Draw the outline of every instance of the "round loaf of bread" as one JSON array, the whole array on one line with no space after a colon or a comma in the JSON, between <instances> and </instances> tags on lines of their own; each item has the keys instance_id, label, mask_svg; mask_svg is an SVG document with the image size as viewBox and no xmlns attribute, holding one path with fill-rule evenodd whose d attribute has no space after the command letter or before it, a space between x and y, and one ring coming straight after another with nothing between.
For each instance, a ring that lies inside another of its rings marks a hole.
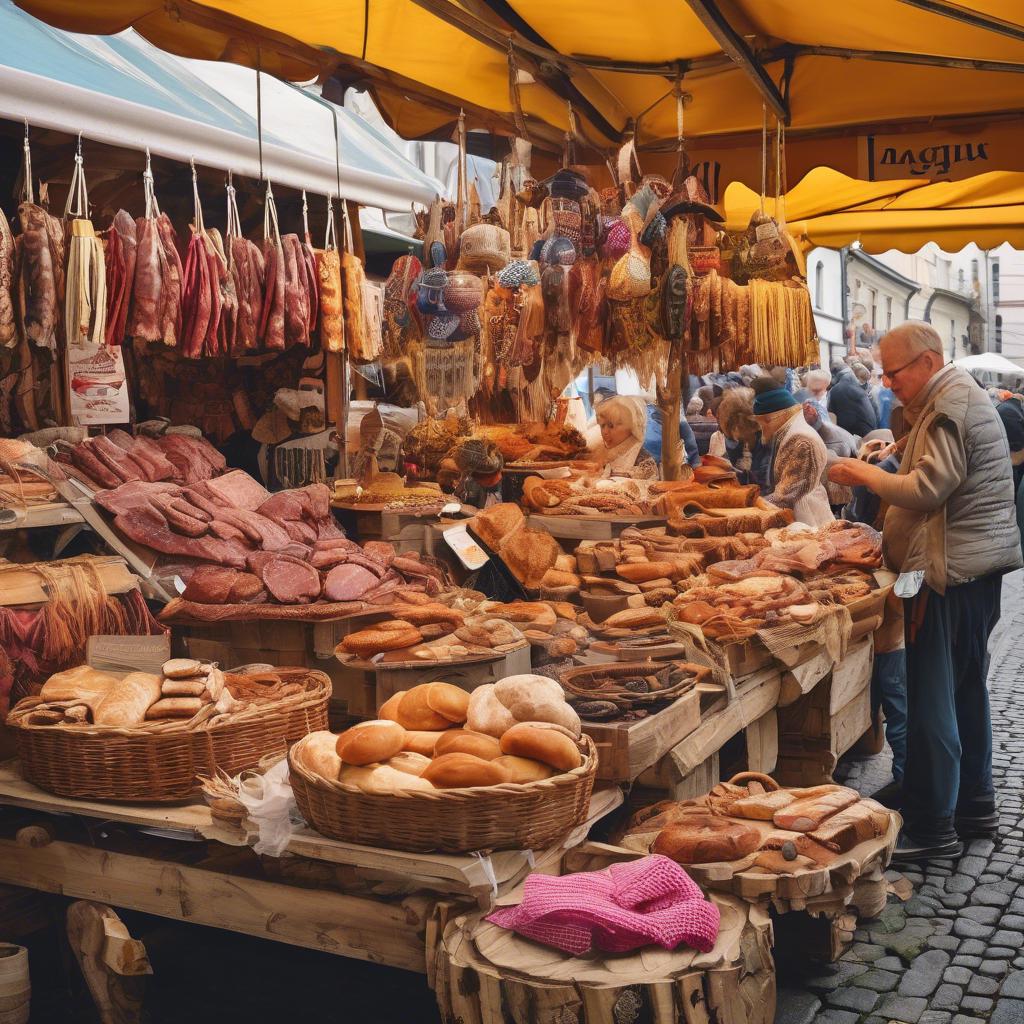
<instances>
[{"instance_id":1,"label":"round loaf of bread","mask_svg":"<svg viewBox=\"0 0 1024 1024\"><path fill-rule=\"evenodd\" d=\"M429 696L433 683L425 683L413 687L405 693L397 707L397 720L404 728L422 731L437 731L446 729L453 725L452 721L430 707Z\"/></svg>"},{"instance_id":2,"label":"round loaf of bread","mask_svg":"<svg viewBox=\"0 0 1024 1024\"><path fill-rule=\"evenodd\" d=\"M506 773L492 762L470 754L454 752L435 758L421 776L436 788L441 789L479 787L500 784L508 781Z\"/></svg>"},{"instance_id":3,"label":"round loaf of bread","mask_svg":"<svg viewBox=\"0 0 1024 1024\"><path fill-rule=\"evenodd\" d=\"M420 777L431 762L430 757L410 751L404 750L388 759L386 765L400 771Z\"/></svg>"},{"instance_id":4,"label":"round loaf of bread","mask_svg":"<svg viewBox=\"0 0 1024 1024\"><path fill-rule=\"evenodd\" d=\"M350 634L343 639L340 645L342 651L364 659L370 658L379 653L406 648L420 643L423 638L422 633L414 625L402 620L386 620L365 629Z\"/></svg>"},{"instance_id":5,"label":"round loaf of bread","mask_svg":"<svg viewBox=\"0 0 1024 1024\"><path fill-rule=\"evenodd\" d=\"M466 730L456 729L441 734L434 749L434 756L438 757L448 753L465 753L472 754L485 760L493 760L499 758L501 754L500 744L497 739L489 735Z\"/></svg>"},{"instance_id":6,"label":"round loaf of bread","mask_svg":"<svg viewBox=\"0 0 1024 1024\"><path fill-rule=\"evenodd\" d=\"M522 784L546 779L551 777L554 773L553 769L547 765L532 759L510 755L503 755L495 759L493 763L499 766L506 772L509 782Z\"/></svg>"},{"instance_id":7,"label":"round loaf of bread","mask_svg":"<svg viewBox=\"0 0 1024 1024\"><path fill-rule=\"evenodd\" d=\"M297 747L295 754L296 759L305 769L326 779L337 780L343 763L336 752L338 735L325 730L321 730L307 735Z\"/></svg>"},{"instance_id":8,"label":"round loaf of bread","mask_svg":"<svg viewBox=\"0 0 1024 1024\"><path fill-rule=\"evenodd\" d=\"M436 744L439 738L446 733L439 731L413 730L406 730L402 750L413 752L430 757L434 755Z\"/></svg>"},{"instance_id":9,"label":"round loaf of bread","mask_svg":"<svg viewBox=\"0 0 1024 1024\"><path fill-rule=\"evenodd\" d=\"M399 721L397 714L399 705L403 697L409 691L403 690L397 691L386 701L381 706L378 713L378 718L386 720Z\"/></svg>"},{"instance_id":10,"label":"round loaf of bread","mask_svg":"<svg viewBox=\"0 0 1024 1024\"><path fill-rule=\"evenodd\" d=\"M541 722L523 722L512 727L503 734L500 742L502 753L539 761L561 772L570 771L582 765L582 755L573 734L568 730L553 723Z\"/></svg>"},{"instance_id":11,"label":"round loaf of bread","mask_svg":"<svg viewBox=\"0 0 1024 1024\"><path fill-rule=\"evenodd\" d=\"M338 781L355 787L367 793L386 794L410 790L419 791L433 790L433 785L421 777L397 769L385 764L376 764L368 766L342 765Z\"/></svg>"},{"instance_id":12,"label":"round loaf of bread","mask_svg":"<svg viewBox=\"0 0 1024 1024\"><path fill-rule=\"evenodd\" d=\"M460 724L466 721L470 696L468 692L457 686L446 682L435 682L429 684L426 693L427 704L431 711L442 716L449 722L455 724Z\"/></svg>"},{"instance_id":13,"label":"round loaf of bread","mask_svg":"<svg viewBox=\"0 0 1024 1024\"><path fill-rule=\"evenodd\" d=\"M467 725L470 730L500 738L503 733L515 724L516 720L510 711L495 695L495 684L485 684L474 689L470 695L467 717Z\"/></svg>"},{"instance_id":14,"label":"round loaf of bread","mask_svg":"<svg viewBox=\"0 0 1024 1024\"><path fill-rule=\"evenodd\" d=\"M494 685L496 697L509 711L517 722L549 722L560 725L569 730L574 736L579 737L582 732L579 716L566 701L563 689L559 683L547 677L534 674L520 674L504 678Z\"/></svg>"},{"instance_id":15,"label":"round loaf of bread","mask_svg":"<svg viewBox=\"0 0 1024 1024\"><path fill-rule=\"evenodd\" d=\"M690 814L662 829L651 848L651 853L662 854L682 864L694 864L733 861L747 856L756 850L761 842L761 832L755 827L721 816L710 814Z\"/></svg>"},{"instance_id":16,"label":"round loaf of bread","mask_svg":"<svg viewBox=\"0 0 1024 1024\"><path fill-rule=\"evenodd\" d=\"M407 731L397 723L385 720L375 720L356 725L342 733L337 737L336 750L339 757L345 764L361 766L384 761L402 751Z\"/></svg>"}]
</instances>

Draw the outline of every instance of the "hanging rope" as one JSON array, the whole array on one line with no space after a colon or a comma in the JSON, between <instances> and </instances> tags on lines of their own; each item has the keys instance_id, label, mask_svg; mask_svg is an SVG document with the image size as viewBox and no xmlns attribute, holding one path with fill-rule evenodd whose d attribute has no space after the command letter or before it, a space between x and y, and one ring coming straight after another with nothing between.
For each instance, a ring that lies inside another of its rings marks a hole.
<instances>
[{"instance_id":1,"label":"hanging rope","mask_svg":"<svg viewBox=\"0 0 1024 1024\"><path fill-rule=\"evenodd\" d=\"M762 122L762 147L760 205L760 212L764 215L765 205L765 199L767 188L767 110L766 105L762 104L762 111L763 115Z\"/></svg>"},{"instance_id":2,"label":"hanging rope","mask_svg":"<svg viewBox=\"0 0 1024 1024\"><path fill-rule=\"evenodd\" d=\"M23 200L31 204L35 203L29 132L29 124L27 118L25 120L25 129L23 145L24 165L24 179L22 196Z\"/></svg>"},{"instance_id":3,"label":"hanging rope","mask_svg":"<svg viewBox=\"0 0 1024 1024\"><path fill-rule=\"evenodd\" d=\"M513 118L519 136L527 141L532 143L526 124L522 103L519 81L519 71L516 60L511 35L508 42L509 95L513 110Z\"/></svg>"},{"instance_id":4,"label":"hanging rope","mask_svg":"<svg viewBox=\"0 0 1024 1024\"><path fill-rule=\"evenodd\" d=\"M263 147L262 132L262 106L261 83L260 52L258 48L257 53L256 86L257 126L258 155L259 169L259 180L264 181Z\"/></svg>"},{"instance_id":5,"label":"hanging rope","mask_svg":"<svg viewBox=\"0 0 1024 1024\"><path fill-rule=\"evenodd\" d=\"M79 132L76 153L74 159L74 169L66 202L64 214L65 220L70 217L84 219L88 218L88 195L84 172L84 164L82 152L82 136Z\"/></svg>"}]
</instances>

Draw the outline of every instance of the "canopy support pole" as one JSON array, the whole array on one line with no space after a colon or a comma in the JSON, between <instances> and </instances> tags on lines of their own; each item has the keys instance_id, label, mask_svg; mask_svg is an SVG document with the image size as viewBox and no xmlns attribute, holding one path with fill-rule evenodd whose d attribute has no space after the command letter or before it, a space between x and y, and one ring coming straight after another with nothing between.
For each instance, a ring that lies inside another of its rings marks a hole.
<instances>
[{"instance_id":1,"label":"canopy support pole","mask_svg":"<svg viewBox=\"0 0 1024 1024\"><path fill-rule=\"evenodd\" d=\"M1024 41L1024 26L1000 19L962 5L945 0L900 0L900 2L912 7L968 25L1008 37L1020 41Z\"/></svg>"},{"instance_id":2,"label":"canopy support pole","mask_svg":"<svg viewBox=\"0 0 1024 1024\"><path fill-rule=\"evenodd\" d=\"M682 344L680 340L670 347L666 378L666 386L657 386L657 397L659 408L662 414L662 476L664 480L678 480L682 477L683 454L679 427L682 404L683 379L688 370L687 360L682 348Z\"/></svg>"},{"instance_id":3,"label":"canopy support pole","mask_svg":"<svg viewBox=\"0 0 1024 1024\"><path fill-rule=\"evenodd\" d=\"M685 0L688 5L703 25L722 48L753 82L777 117L787 126L790 122L789 107L775 83L758 60L744 39L738 34L719 9L715 0Z\"/></svg>"}]
</instances>

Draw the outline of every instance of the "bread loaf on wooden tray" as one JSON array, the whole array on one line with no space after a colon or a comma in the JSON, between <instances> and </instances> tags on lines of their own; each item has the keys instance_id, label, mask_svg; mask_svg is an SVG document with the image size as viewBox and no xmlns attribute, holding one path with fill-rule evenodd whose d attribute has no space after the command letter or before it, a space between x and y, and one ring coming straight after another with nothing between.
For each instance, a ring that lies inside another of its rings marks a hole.
<instances>
[{"instance_id":1,"label":"bread loaf on wooden tray","mask_svg":"<svg viewBox=\"0 0 1024 1024\"><path fill-rule=\"evenodd\" d=\"M809 833L810 838L845 853L860 843L884 835L889 827L891 819L889 812L875 801L862 799L826 819L820 827Z\"/></svg>"},{"instance_id":2,"label":"bread loaf on wooden tray","mask_svg":"<svg viewBox=\"0 0 1024 1024\"><path fill-rule=\"evenodd\" d=\"M835 813L857 802L860 798L859 794L853 790L837 786L835 791L825 793L821 795L797 800L774 814L772 820L777 827L805 833L813 832Z\"/></svg>"}]
</instances>

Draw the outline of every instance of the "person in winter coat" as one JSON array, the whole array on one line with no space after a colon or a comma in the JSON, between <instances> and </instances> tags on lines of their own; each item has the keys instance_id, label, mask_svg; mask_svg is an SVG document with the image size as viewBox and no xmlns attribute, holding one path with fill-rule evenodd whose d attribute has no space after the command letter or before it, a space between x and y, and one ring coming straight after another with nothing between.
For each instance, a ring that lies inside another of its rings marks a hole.
<instances>
[{"instance_id":1,"label":"person in winter coat","mask_svg":"<svg viewBox=\"0 0 1024 1024\"><path fill-rule=\"evenodd\" d=\"M832 367L832 382L829 390L828 405L829 412L834 415L839 426L853 435L861 437L878 427L877 414L869 396L864 390L851 369L843 363L836 361Z\"/></svg>"},{"instance_id":2,"label":"person in winter coat","mask_svg":"<svg viewBox=\"0 0 1024 1024\"><path fill-rule=\"evenodd\" d=\"M1014 467L1014 477L1015 485L1019 486L1024 475L1024 400L1008 391L1000 390L996 395L997 400L995 408L1005 430L1011 454L1011 461Z\"/></svg>"},{"instance_id":3,"label":"person in winter coat","mask_svg":"<svg viewBox=\"0 0 1024 1024\"><path fill-rule=\"evenodd\" d=\"M765 498L779 507L791 509L796 520L814 527L822 526L834 520L825 488L822 482L828 459L827 449L815 430L804 419L801 406L789 390L769 376L754 380L753 414L758 423L763 440L770 443L772 450L769 475L770 491Z\"/></svg>"},{"instance_id":4,"label":"person in winter coat","mask_svg":"<svg viewBox=\"0 0 1024 1024\"><path fill-rule=\"evenodd\" d=\"M902 459L895 475L858 459L837 459L829 473L835 483L867 486L888 504L883 531L883 556L889 568L901 574L894 589L903 598L907 660L908 750L900 803L905 822L892 859L901 862L959 857L963 838L993 834L998 826L992 777L992 732L986 684L989 636L999 617L1002 575L1023 565L1015 514L1013 480L1006 435L987 395L965 371L944 361L941 337L929 323L909 322L886 334L880 346L884 380L902 404L910 432L895 445Z\"/></svg>"},{"instance_id":5,"label":"person in winter coat","mask_svg":"<svg viewBox=\"0 0 1024 1024\"><path fill-rule=\"evenodd\" d=\"M817 431L830 455L829 464L834 458L857 457L859 448L858 439L820 414L819 407L809 399L802 404L804 420ZM834 516L841 517L843 508L853 497L852 489L828 480L827 466L823 481Z\"/></svg>"}]
</instances>

